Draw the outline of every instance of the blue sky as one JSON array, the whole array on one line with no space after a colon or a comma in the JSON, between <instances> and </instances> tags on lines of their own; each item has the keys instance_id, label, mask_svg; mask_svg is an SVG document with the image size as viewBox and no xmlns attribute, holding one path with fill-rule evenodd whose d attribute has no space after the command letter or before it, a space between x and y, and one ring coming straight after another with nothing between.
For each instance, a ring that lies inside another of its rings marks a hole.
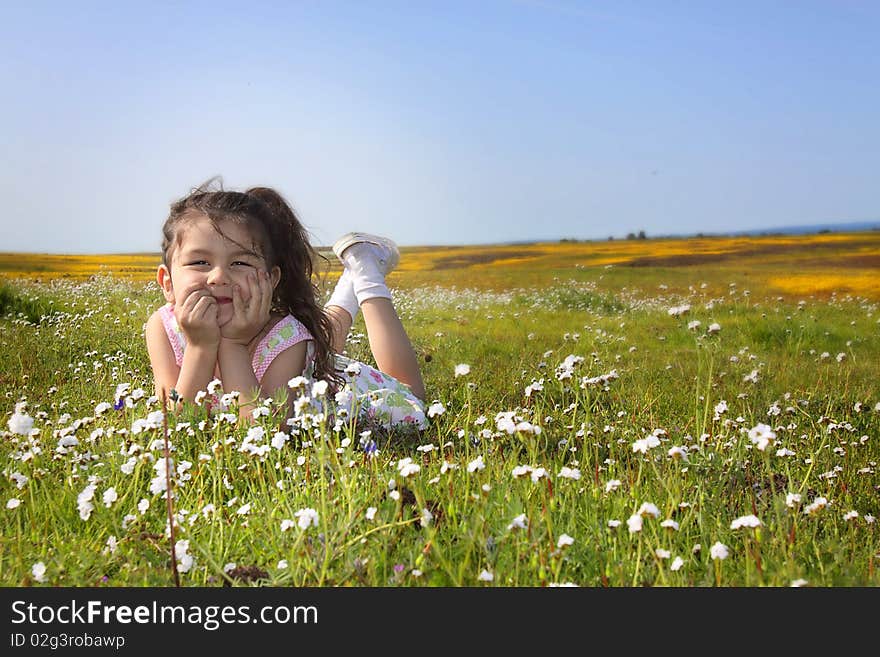
<instances>
[{"instance_id":1,"label":"blue sky","mask_svg":"<svg viewBox=\"0 0 880 657\"><path fill-rule=\"evenodd\" d=\"M560 238L600 239L643 230L650 236L880 219L880 48L880 3L850 0L819 2L577 2L567 0L458 2L159 2L6 2L0 27L0 146L0 188L4 201L0 250L69 253L157 251L169 203L215 174L232 190L256 184L276 187L290 200L319 245L350 229L385 233L404 245L485 243Z\"/></svg>"}]
</instances>

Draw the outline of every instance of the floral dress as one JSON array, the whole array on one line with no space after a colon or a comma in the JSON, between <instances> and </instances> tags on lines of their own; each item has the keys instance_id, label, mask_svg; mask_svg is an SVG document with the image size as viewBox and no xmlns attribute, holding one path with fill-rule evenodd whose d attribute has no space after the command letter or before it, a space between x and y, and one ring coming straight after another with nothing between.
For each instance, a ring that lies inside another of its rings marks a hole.
<instances>
[{"instance_id":1,"label":"floral dress","mask_svg":"<svg viewBox=\"0 0 880 657\"><path fill-rule=\"evenodd\" d=\"M347 383L335 395L335 410L337 415L342 411L349 416L357 409L358 415L376 422L386 428L407 424L423 429L427 426L424 403L413 394L409 386L365 363L337 354L335 358L335 369ZM314 340L307 328L292 315L287 315L277 322L259 342L252 358L252 364L256 379L260 382L274 358L288 348L302 341L308 341L306 363L301 376L309 383L314 383ZM182 365L186 339L175 318L171 303L160 308L160 315L178 366Z\"/></svg>"}]
</instances>

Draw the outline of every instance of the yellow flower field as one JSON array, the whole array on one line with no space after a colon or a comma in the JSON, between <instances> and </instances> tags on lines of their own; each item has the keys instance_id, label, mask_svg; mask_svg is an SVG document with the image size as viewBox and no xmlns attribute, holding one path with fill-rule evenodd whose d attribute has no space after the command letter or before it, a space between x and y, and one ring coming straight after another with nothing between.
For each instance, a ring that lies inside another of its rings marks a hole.
<instances>
[{"instance_id":1,"label":"yellow flower field","mask_svg":"<svg viewBox=\"0 0 880 657\"><path fill-rule=\"evenodd\" d=\"M431 285L495 289L516 286L543 285L577 270L616 269L609 277L616 281L647 280L668 275L674 285L676 271L695 277L738 277L740 282L772 294L831 296L832 292L880 299L880 231L856 233L739 237L701 237L666 239L544 242L513 244L403 247L401 262L389 280L393 286L404 288ZM152 280L161 256L157 253L74 255L0 253L0 277L81 280L102 272L141 281ZM332 281L340 273L339 265L328 248L319 249L327 261L318 269Z\"/></svg>"}]
</instances>

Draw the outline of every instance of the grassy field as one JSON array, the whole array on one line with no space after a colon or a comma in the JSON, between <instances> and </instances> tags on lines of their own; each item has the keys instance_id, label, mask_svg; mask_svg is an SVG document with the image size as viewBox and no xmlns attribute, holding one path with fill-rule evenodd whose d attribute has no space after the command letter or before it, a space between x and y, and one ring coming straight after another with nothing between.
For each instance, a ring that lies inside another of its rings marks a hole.
<instances>
[{"instance_id":1,"label":"grassy field","mask_svg":"<svg viewBox=\"0 0 880 657\"><path fill-rule=\"evenodd\" d=\"M164 418L154 398L142 324L162 299L152 279L159 256L49 256L0 253L0 391L3 401L0 585L173 585L172 545L182 585L446 586L876 586L880 561L878 462L880 458L880 232L804 236L575 242L467 247L408 247L388 283L423 365L432 417L427 431L391 433L304 416L288 427L277 399L247 428L194 405ZM371 361L360 321L350 336L348 354ZM165 477L165 433L170 444L171 477ZM170 478L171 524L164 491ZM327 267L328 285L339 270Z\"/></svg>"}]
</instances>

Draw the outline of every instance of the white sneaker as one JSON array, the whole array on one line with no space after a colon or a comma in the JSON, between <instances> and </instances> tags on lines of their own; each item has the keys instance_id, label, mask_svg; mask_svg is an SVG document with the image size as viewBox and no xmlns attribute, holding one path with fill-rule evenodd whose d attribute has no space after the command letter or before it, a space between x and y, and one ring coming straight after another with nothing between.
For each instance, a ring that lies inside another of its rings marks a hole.
<instances>
[{"instance_id":1,"label":"white sneaker","mask_svg":"<svg viewBox=\"0 0 880 657\"><path fill-rule=\"evenodd\" d=\"M343 254L348 248L358 244L371 244L370 254L375 256L379 271L385 276L395 268L399 262L399 251L395 242L388 238L360 232L350 232L339 238L333 245L332 251L344 265ZM359 253L359 258L363 255Z\"/></svg>"}]
</instances>

